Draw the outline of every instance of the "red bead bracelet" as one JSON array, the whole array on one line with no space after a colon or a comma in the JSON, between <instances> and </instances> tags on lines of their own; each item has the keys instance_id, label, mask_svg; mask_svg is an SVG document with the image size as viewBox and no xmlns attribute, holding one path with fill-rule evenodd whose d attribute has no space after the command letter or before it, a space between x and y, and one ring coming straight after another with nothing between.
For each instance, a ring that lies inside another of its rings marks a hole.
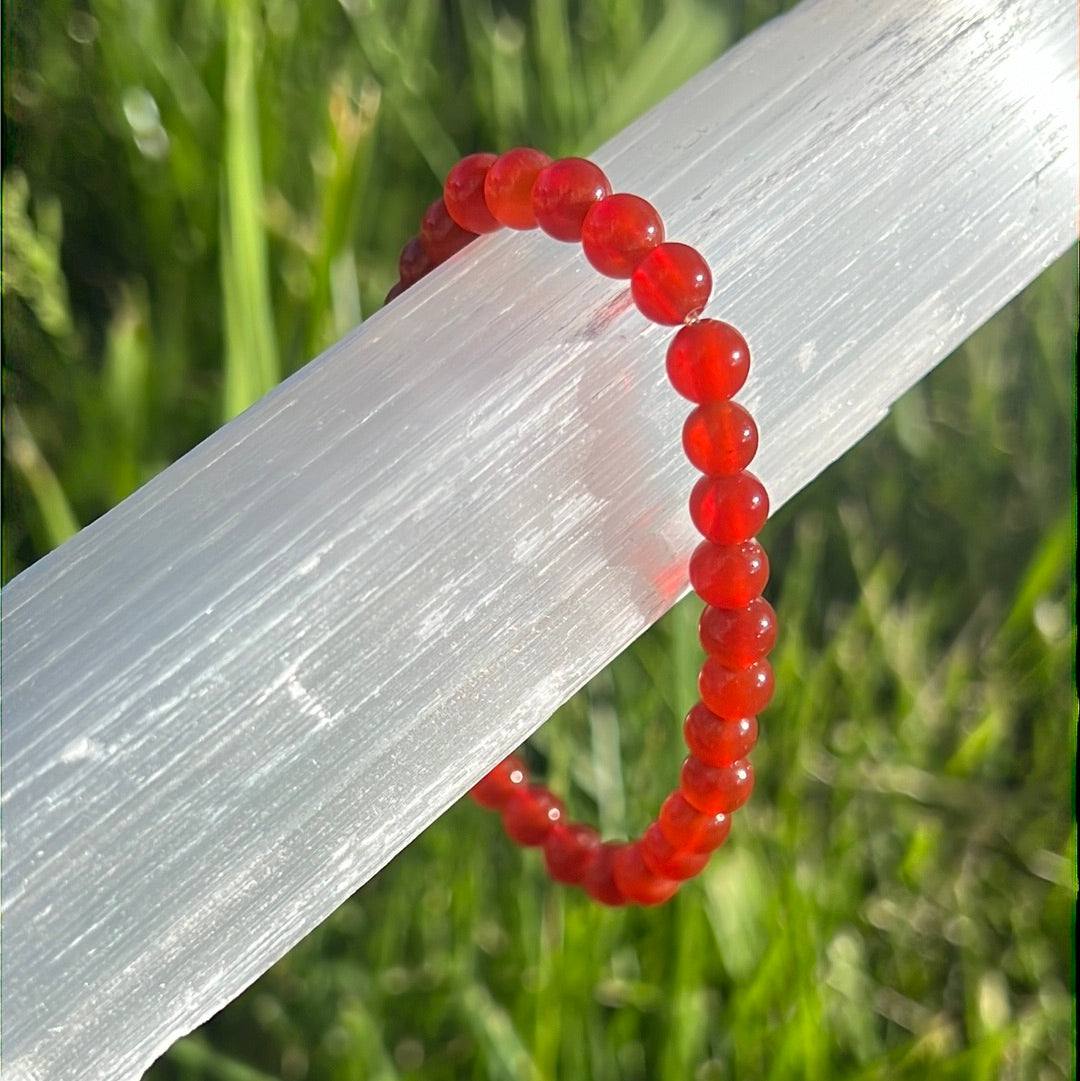
<instances>
[{"instance_id":1,"label":"red bead bracelet","mask_svg":"<svg viewBox=\"0 0 1080 1081\"><path fill-rule=\"evenodd\" d=\"M730 815L749 799L755 778L747 756L758 738L757 716L773 694L773 674L766 658L776 638L776 613L761 595L770 573L765 552L753 537L768 517L769 501L763 484L746 469L757 452L758 432L750 413L732 400L747 378L751 354L741 334L727 322L699 317L709 298L713 282L706 260L689 245L667 242L662 218L649 202L630 194L613 194L607 176L593 163L576 157L553 161L534 148L517 148L502 155L474 154L460 160L447 177L442 195L424 213L419 234L405 245L399 261L399 280L387 295L387 302L481 234L503 228L540 229L558 240L581 243L586 259L605 276L628 279L634 303L650 321L680 327L667 349L667 373L675 391L696 404L683 428L683 447L690 462L703 474L690 494L690 515L704 539L689 558L689 582L705 602L698 633L706 656L699 678L700 699L684 720L684 735L690 754L683 763L679 786L663 803L657 818L637 841L606 843L592 827L568 821L563 803L545 786L530 782L524 761L511 754L470 790L475 802L500 813L507 836L521 845L541 847L548 874L557 882L579 886L603 905L658 904L671 897L683 881L699 873L730 832Z\"/></svg>"}]
</instances>

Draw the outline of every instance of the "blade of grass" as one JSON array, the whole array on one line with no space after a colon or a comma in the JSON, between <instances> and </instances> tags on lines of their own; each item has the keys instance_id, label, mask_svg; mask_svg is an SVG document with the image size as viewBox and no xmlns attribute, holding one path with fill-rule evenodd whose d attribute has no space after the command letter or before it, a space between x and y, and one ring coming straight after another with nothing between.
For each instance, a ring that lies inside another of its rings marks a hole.
<instances>
[{"instance_id":1,"label":"blade of grass","mask_svg":"<svg viewBox=\"0 0 1080 1081\"><path fill-rule=\"evenodd\" d=\"M110 441L113 463L109 471L113 502L118 502L132 492L145 478L142 474L143 440L149 415L148 395L151 363L149 354L146 299L141 289L128 288L123 291L107 332L102 388L112 416L113 437Z\"/></svg>"},{"instance_id":2,"label":"blade of grass","mask_svg":"<svg viewBox=\"0 0 1080 1081\"><path fill-rule=\"evenodd\" d=\"M567 0L552 0L548 3L532 5L532 29L538 84L546 91L543 95L548 113L548 123L557 144L567 142L588 123L589 104L575 53L568 9Z\"/></svg>"},{"instance_id":3,"label":"blade of grass","mask_svg":"<svg viewBox=\"0 0 1080 1081\"><path fill-rule=\"evenodd\" d=\"M30 185L27 176L17 167L4 172L2 194L3 213L2 226L2 290L5 295L16 294L26 301L43 330L53 338L63 353L72 354L79 345L70 306L67 285L61 265L61 245L63 237L63 213L60 201L54 197L39 197L36 201L36 218L30 211Z\"/></svg>"},{"instance_id":4,"label":"blade of grass","mask_svg":"<svg viewBox=\"0 0 1080 1081\"><path fill-rule=\"evenodd\" d=\"M601 831L607 837L625 836L627 826L625 789L622 771L622 758L620 744L619 719L612 704L610 681L601 676L589 686L589 723L594 785Z\"/></svg>"},{"instance_id":5,"label":"blade of grass","mask_svg":"<svg viewBox=\"0 0 1080 1081\"><path fill-rule=\"evenodd\" d=\"M491 1069L488 1075L491 1081L545 1081L529 1051L523 1042L509 1014L492 996L486 987L476 982L462 988L459 1001L466 1024L486 1050Z\"/></svg>"},{"instance_id":6,"label":"blade of grass","mask_svg":"<svg viewBox=\"0 0 1080 1081\"><path fill-rule=\"evenodd\" d=\"M1019 588L1001 630L1001 638L1007 639L1015 636L1034 621L1037 605L1073 567L1076 543L1075 508L1071 508L1061 514L1057 521L1043 536L1025 571Z\"/></svg>"},{"instance_id":7,"label":"blade of grass","mask_svg":"<svg viewBox=\"0 0 1080 1081\"><path fill-rule=\"evenodd\" d=\"M205 1078L209 1081L274 1081L272 1076L228 1056L219 1051L199 1036L189 1036L176 1043L169 1051L169 1059L183 1070L190 1071L192 1075Z\"/></svg>"},{"instance_id":8,"label":"blade of grass","mask_svg":"<svg viewBox=\"0 0 1080 1081\"><path fill-rule=\"evenodd\" d=\"M9 402L4 409L4 456L22 479L32 498L39 520L40 535L37 539L40 549L46 551L55 548L77 532L80 527L65 493L53 470L44 457L15 404Z\"/></svg>"},{"instance_id":9,"label":"blade of grass","mask_svg":"<svg viewBox=\"0 0 1080 1081\"><path fill-rule=\"evenodd\" d=\"M665 15L595 114L597 118L578 143L587 151L601 144L670 92L722 51L730 39L729 21L723 10L694 0L679 0L668 6Z\"/></svg>"},{"instance_id":10,"label":"blade of grass","mask_svg":"<svg viewBox=\"0 0 1080 1081\"><path fill-rule=\"evenodd\" d=\"M355 326L362 317L354 254L352 247L355 220L365 203L382 96L377 85L368 80L356 91L349 77L341 72L331 85L328 105L329 121L328 147L316 174L319 215L314 238L317 247L311 261L314 290L308 302L308 333L306 356L314 356Z\"/></svg>"},{"instance_id":11,"label":"blade of grass","mask_svg":"<svg viewBox=\"0 0 1080 1081\"><path fill-rule=\"evenodd\" d=\"M225 80L225 139L224 202L221 224L222 265L221 269L226 345L223 406L223 419L230 419L275 386L281 377L270 295L270 276L267 239L263 221L264 202L258 122L258 105L255 92L256 34L254 14L250 0L230 0L227 13L227 64Z\"/></svg>"},{"instance_id":12,"label":"blade of grass","mask_svg":"<svg viewBox=\"0 0 1080 1081\"><path fill-rule=\"evenodd\" d=\"M397 117L401 125L435 176L441 180L461 155L439 116L423 95L421 82L414 74L417 63L415 57L402 48L388 22L388 11L380 5L348 4L347 8L352 24L357 47L378 82L388 107ZM414 26L414 34L431 32L428 20L422 20Z\"/></svg>"}]
</instances>

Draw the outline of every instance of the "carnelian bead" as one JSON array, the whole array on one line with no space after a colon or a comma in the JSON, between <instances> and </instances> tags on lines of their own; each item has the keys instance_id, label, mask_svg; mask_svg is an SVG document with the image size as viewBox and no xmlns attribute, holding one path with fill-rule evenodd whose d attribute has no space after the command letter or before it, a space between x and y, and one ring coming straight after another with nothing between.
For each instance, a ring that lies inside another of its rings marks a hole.
<instances>
[{"instance_id":1,"label":"carnelian bead","mask_svg":"<svg viewBox=\"0 0 1080 1081\"><path fill-rule=\"evenodd\" d=\"M504 829L510 838L521 845L529 846L540 845L553 827L564 818L564 806L546 787L539 785L519 786L502 808Z\"/></svg>"},{"instance_id":2,"label":"carnelian bead","mask_svg":"<svg viewBox=\"0 0 1080 1081\"><path fill-rule=\"evenodd\" d=\"M725 665L732 668L746 667L767 656L774 646L776 638L776 615L771 605L763 597L756 597L742 607L728 608L704 607L699 622L699 638L706 653L717 658Z\"/></svg>"},{"instance_id":3,"label":"carnelian bead","mask_svg":"<svg viewBox=\"0 0 1080 1081\"><path fill-rule=\"evenodd\" d=\"M746 757L756 743L758 735L758 725L755 716L746 716L733 719L726 719L714 713L703 703L698 703L688 713L684 723L684 739L692 755L709 766L725 766Z\"/></svg>"},{"instance_id":4,"label":"carnelian bead","mask_svg":"<svg viewBox=\"0 0 1080 1081\"><path fill-rule=\"evenodd\" d=\"M571 157L557 160L541 170L536 179L531 192L532 209L539 228L559 241L581 241L584 218L593 205L611 194L610 183L601 169L586 159Z\"/></svg>"},{"instance_id":5,"label":"carnelian bead","mask_svg":"<svg viewBox=\"0 0 1080 1081\"><path fill-rule=\"evenodd\" d=\"M772 697L774 689L774 679L771 667L764 659L746 668L727 668L714 657L706 657L699 676L699 692L703 701L711 711L721 717L735 719L758 714L767 706Z\"/></svg>"},{"instance_id":6,"label":"carnelian bead","mask_svg":"<svg viewBox=\"0 0 1080 1081\"><path fill-rule=\"evenodd\" d=\"M435 265L422 245L419 237L414 237L403 248L398 261L399 280L407 287L426 275Z\"/></svg>"},{"instance_id":7,"label":"carnelian bead","mask_svg":"<svg viewBox=\"0 0 1080 1081\"><path fill-rule=\"evenodd\" d=\"M707 604L722 608L736 608L744 606L755 597L760 595L768 581L769 566L766 554L757 541L749 540L737 545L721 546L706 540L700 543L692 554L689 563L689 576L692 587Z\"/></svg>"},{"instance_id":8,"label":"carnelian bead","mask_svg":"<svg viewBox=\"0 0 1080 1081\"><path fill-rule=\"evenodd\" d=\"M453 220L463 229L478 234L496 231L501 226L488 209L484 196L484 183L488 171L497 158L494 154L480 153L466 156L452 168L445 181L443 197L448 212Z\"/></svg>"},{"instance_id":9,"label":"carnelian bead","mask_svg":"<svg viewBox=\"0 0 1080 1081\"><path fill-rule=\"evenodd\" d=\"M687 802L704 814L732 813L744 804L752 793L754 781L753 769L749 761L744 758L724 767L709 766L691 755L684 762L681 774L680 789Z\"/></svg>"},{"instance_id":10,"label":"carnelian bead","mask_svg":"<svg viewBox=\"0 0 1080 1081\"><path fill-rule=\"evenodd\" d=\"M689 415L684 425L682 436L684 450L691 463L704 473L713 475L738 473L750 464L758 449L758 430L751 416L743 407L732 401L721 401L696 407Z\"/></svg>"},{"instance_id":11,"label":"carnelian bead","mask_svg":"<svg viewBox=\"0 0 1080 1081\"><path fill-rule=\"evenodd\" d=\"M713 319L700 319L681 328L673 338L666 355L666 366L670 381L677 392L692 401L702 404L729 399L735 395L746 381L750 364L750 352L743 336L731 324Z\"/></svg>"},{"instance_id":12,"label":"carnelian bead","mask_svg":"<svg viewBox=\"0 0 1080 1081\"><path fill-rule=\"evenodd\" d=\"M638 309L646 318L664 325L677 325L694 318L704 309L712 289L712 275L704 258L693 247L678 243L665 243L659 245L638 264L631 277L631 294Z\"/></svg>"},{"instance_id":13,"label":"carnelian bead","mask_svg":"<svg viewBox=\"0 0 1080 1081\"><path fill-rule=\"evenodd\" d=\"M580 884L586 876L602 844L599 834L589 826L560 821L554 825L545 838L543 844L544 861L549 875L553 880L566 884Z\"/></svg>"},{"instance_id":14,"label":"carnelian bead","mask_svg":"<svg viewBox=\"0 0 1080 1081\"><path fill-rule=\"evenodd\" d=\"M687 802L681 793L677 791L669 795L662 806L657 820L664 836L674 849L698 854L711 852L722 845L730 835L731 823L730 816L724 813L703 814Z\"/></svg>"},{"instance_id":15,"label":"carnelian bead","mask_svg":"<svg viewBox=\"0 0 1080 1081\"><path fill-rule=\"evenodd\" d=\"M718 544L734 544L753 538L768 518L769 504L767 492L756 476L744 470L734 474L701 477L692 490L689 502L690 515L697 529L709 540Z\"/></svg>"},{"instance_id":16,"label":"carnelian bead","mask_svg":"<svg viewBox=\"0 0 1080 1081\"><path fill-rule=\"evenodd\" d=\"M627 899L622 893L613 876L613 865L615 857L623 845L617 842L607 842L600 845L581 884L590 897L608 906L617 907L626 904Z\"/></svg>"},{"instance_id":17,"label":"carnelian bead","mask_svg":"<svg viewBox=\"0 0 1080 1081\"><path fill-rule=\"evenodd\" d=\"M622 895L629 901L644 905L657 905L667 900L679 889L680 881L657 876L645 863L638 843L632 843L621 848L616 854L613 861L613 878Z\"/></svg>"},{"instance_id":18,"label":"carnelian bead","mask_svg":"<svg viewBox=\"0 0 1080 1081\"><path fill-rule=\"evenodd\" d=\"M584 254L593 267L606 276L617 278L630 278L639 264L664 240L664 227L659 214L650 203L634 195L619 193L607 197L594 204L587 213L582 224L581 239Z\"/></svg>"},{"instance_id":19,"label":"carnelian bead","mask_svg":"<svg viewBox=\"0 0 1080 1081\"><path fill-rule=\"evenodd\" d=\"M639 842L642 857L647 867L658 877L681 881L691 878L700 872L707 863L709 857L707 852L693 852L673 846L667 838L658 822L653 822L645 832Z\"/></svg>"},{"instance_id":20,"label":"carnelian bead","mask_svg":"<svg viewBox=\"0 0 1080 1081\"><path fill-rule=\"evenodd\" d=\"M470 790L471 797L480 805L490 809L501 810L509 801L518 789L527 783L527 775L524 763L517 755L510 755L491 770Z\"/></svg>"},{"instance_id":21,"label":"carnelian bead","mask_svg":"<svg viewBox=\"0 0 1080 1081\"><path fill-rule=\"evenodd\" d=\"M532 207L531 193L534 183L542 169L551 163L550 157L539 150L526 147L519 147L500 155L487 171L484 181L484 200L493 217L501 224L514 229L523 230L536 228L537 220Z\"/></svg>"},{"instance_id":22,"label":"carnelian bead","mask_svg":"<svg viewBox=\"0 0 1080 1081\"><path fill-rule=\"evenodd\" d=\"M422 217L419 236L422 245L435 266L440 264L476 238L476 233L462 228L449 214L444 200L441 196L430 204Z\"/></svg>"}]
</instances>

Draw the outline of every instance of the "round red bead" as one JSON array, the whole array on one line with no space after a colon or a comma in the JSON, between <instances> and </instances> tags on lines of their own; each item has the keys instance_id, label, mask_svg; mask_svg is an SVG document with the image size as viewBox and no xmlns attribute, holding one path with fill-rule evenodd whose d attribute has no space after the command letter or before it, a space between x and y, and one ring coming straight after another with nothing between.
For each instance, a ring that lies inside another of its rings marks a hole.
<instances>
[{"instance_id":1,"label":"round red bead","mask_svg":"<svg viewBox=\"0 0 1080 1081\"><path fill-rule=\"evenodd\" d=\"M711 852L723 844L730 834L731 818L725 813L703 814L687 802L681 792L676 791L667 798L661 808L658 821L664 836L674 849L698 854Z\"/></svg>"},{"instance_id":2,"label":"round red bead","mask_svg":"<svg viewBox=\"0 0 1080 1081\"><path fill-rule=\"evenodd\" d=\"M658 212L645 200L633 195L619 193L607 197L594 204L584 218L581 235L583 251L588 261L602 274L616 278L631 278L638 264L664 240L664 227Z\"/></svg>"},{"instance_id":3,"label":"round red bead","mask_svg":"<svg viewBox=\"0 0 1080 1081\"><path fill-rule=\"evenodd\" d=\"M710 319L702 319L685 326L677 332L667 351L666 363L669 379L677 392L694 402L705 403L731 399L745 383L750 367L750 352L743 336L727 322Z\"/></svg>"},{"instance_id":4,"label":"round red bead","mask_svg":"<svg viewBox=\"0 0 1080 1081\"><path fill-rule=\"evenodd\" d=\"M776 638L776 615L771 605L763 597L755 597L742 607L728 608L704 607L699 622L699 638L706 653L719 659L721 663L732 668L746 667L767 656L774 646Z\"/></svg>"},{"instance_id":5,"label":"round red bead","mask_svg":"<svg viewBox=\"0 0 1080 1081\"><path fill-rule=\"evenodd\" d=\"M687 746L694 757L710 766L726 766L740 759L745 758L756 743L758 735L758 725L755 717L749 716L732 719L726 719L714 713L703 703L698 703L688 713L684 723L684 736Z\"/></svg>"},{"instance_id":6,"label":"round red bead","mask_svg":"<svg viewBox=\"0 0 1080 1081\"><path fill-rule=\"evenodd\" d=\"M435 265L424 248L419 237L414 237L405 246L400 254L398 266L399 274L399 279L406 287L413 284L429 272Z\"/></svg>"},{"instance_id":7,"label":"round red bead","mask_svg":"<svg viewBox=\"0 0 1080 1081\"><path fill-rule=\"evenodd\" d=\"M706 540L700 543L690 557L689 576L692 587L707 604L722 608L737 608L745 605L762 592L768 580L769 566L766 554L757 541L749 540L737 545L721 546Z\"/></svg>"},{"instance_id":8,"label":"round red bead","mask_svg":"<svg viewBox=\"0 0 1080 1081\"><path fill-rule=\"evenodd\" d=\"M557 160L541 170L534 183L531 194L532 208L539 229L561 241L581 241L584 218L594 204L612 193L610 184L602 170L593 163L581 158L571 157Z\"/></svg>"},{"instance_id":9,"label":"round red bead","mask_svg":"<svg viewBox=\"0 0 1080 1081\"><path fill-rule=\"evenodd\" d=\"M563 822L559 822L552 827L543 841L544 860L549 875L553 880L566 884L580 884L587 875L602 844L599 834L589 826Z\"/></svg>"},{"instance_id":10,"label":"round red bead","mask_svg":"<svg viewBox=\"0 0 1080 1081\"><path fill-rule=\"evenodd\" d=\"M503 824L508 836L517 843L528 846L540 845L554 826L564 817L564 805L546 788L537 784L519 787L502 808Z\"/></svg>"},{"instance_id":11,"label":"round red bead","mask_svg":"<svg viewBox=\"0 0 1080 1081\"><path fill-rule=\"evenodd\" d=\"M631 292L636 306L646 318L664 325L677 325L694 318L704 309L712 290L712 276L706 261L693 247L677 243L665 243L658 246L639 263L631 277Z\"/></svg>"},{"instance_id":12,"label":"round red bead","mask_svg":"<svg viewBox=\"0 0 1080 1081\"><path fill-rule=\"evenodd\" d=\"M527 775L523 761L515 755L510 755L491 770L470 790L470 796L479 804L490 809L501 810L507 803L518 789L527 783Z\"/></svg>"},{"instance_id":13,"label":"round red bead","mask_svg":"<svg viewBox=\"0 0 1080 1081\"><path fill-rule=\"evenodd\" d=\"M421 243L434 265L440 264L476 238L476 233L462 228L451 217L446 207L444 200L441 196L430 204L422 217L419 236Z\"/></svg>"},{"instance_id":14,"label":"round red bead","mask_svg":"<svg viewBox=\"0 0 1080 1081\"><path fill-rule=\"evenodd\" d=\"M484 200L493 217L500 223L513 229L524 230L535 228L538 223L533 209L531 195L533 186L539 174L551 161L549 156L533 148L519 147L500 155L487 171L484 182Z\"/></svg>"},{"instance_id":15,"label":"round red bead","mask_svg":"<svg viewBox=\"0 0 1080 1081\"><path fill-rule=\"evenodd\" d=\"M646 831L639 842L642 857L647 867L656 875L660 877L679 881L694 877L704 868L708 861L708 852L695 852L675 847L667 838L658 822L653 822Z\"/></svg>"},{"instance_id":16,"label":"round red bead","mask_svg":"<svg viewBox=\"0 0 1080 1081\"><path fill-rule=\"evenodd\" d=\"M743 759L723 767L711 767L691 755L684 762L681 774L680 790L688 803L704 814L732 813L748 800L753 790L754 776L750 761Z\"/></svg>"},{"instance_id":17,"label":"round red bead","mask_svg":"<svg viewBox=\"0 0 1080 1081\"><path fill-rule=\"evenodd\" d=\"M657 876L645 863L638 842L623 846L616 854L613 861L613 876L616 884L623 896L629 901L644 905L652 905L659 904L669 899L679 888L679 881Z\"/></svg>"},{"instance_id":18,"label":"round red bead","mask_svg":"<svg viewBox=\"0 0 1080 1081\"><path fill-rule=\"evenodd\" d=\"M615 907L626 904L627 899L622 893L614 878L613 871L614 859L623 844L616 842L607 842L600 845L581 884L590 897L608 906Z\"/></svg>"},{"instance_id":19,"label":"round red bead","mask_svg":"<svg viewBox=\"0 0 1080 1081\"><path fill-rule=\"evenodd\" d=\"M735 474L707 476L700 479L692 490L689 503L691 517L698 530L709 540L719 544L734 544L754 537L767 520L769 509L768 494L758 478L744 470Z\"/></svg>"},{"instance_id":20,"label":"round red bead","mask_svg":"<svg viewBox=\"0 0 1080 1081\"><path fill-rule=\"evenodd\" d=\"M737 473L750 464L758 449L758 430L751 416L743 407L732 401L721 401L699 406L692 411L685 422L682 435L684 451L690 462L703 472L712 475Z\"/></svg>"},{"instance_id":21,"label":"round red bead","mask_svg":"<svg viewBox=\"0 0 1080 1081\"><path fill-rule=\"evenodd\" d=\"M447 210L451 217L462 229L478 234L493 232L501 226L488 208L484 198L484 184L488 170L497 159L496 155L483 153L466 156L452 168L445 181L443 197Z\"/></svg>"},{"instance_id":22,"label":"round red bead","mask_svg":"<svg viewBox=\"0 0 1080 1081\"><path fill-rule=\"evenodd\" d=\"M727 668L714 657L707 657L702 667L699 678L699 691L703 701L711 711L721 717L734 719L757 715L767 706L772 697L774 689L774 679L771 667L767 661L761 660L746 668Z\"/></svg>"}]
</instances>

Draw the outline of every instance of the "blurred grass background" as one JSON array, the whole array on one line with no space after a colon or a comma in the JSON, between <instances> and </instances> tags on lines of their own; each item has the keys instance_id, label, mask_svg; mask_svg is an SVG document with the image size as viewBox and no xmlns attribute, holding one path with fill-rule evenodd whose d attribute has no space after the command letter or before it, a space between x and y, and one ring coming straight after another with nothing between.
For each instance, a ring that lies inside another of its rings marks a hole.
<instances>
[{"instance_id":1,"label":"blurred grass background","mask_svg":"<svg viewBox=\"0 0 1080 1081\"><path fill-rule=\"evenodd\" d=\"M608 912L544 882L536 856L504 843L497 821L468 804L456 807L224 1012L170 1051L150 1074L157 1081L428 1079L1069 1078L1073 1067L1075 859L1074 505L1076 253L1041 277L897 406L889 420L768 524L783 637L774 658L779 690L755 757L759 790L709 871L661 910ZM123 497L377 307L395 276L396 253L460 153L530 143L554 153L587 152L785 4L751 0L155 0L5 0L4 11L3 280L3 573L4 581ZM572 808L614 830L641 828L677 774L679 713L688 706L697 665L694 604L682 604L540 730L527 752L571 797Z\"/></svg>"}]
</instances>

